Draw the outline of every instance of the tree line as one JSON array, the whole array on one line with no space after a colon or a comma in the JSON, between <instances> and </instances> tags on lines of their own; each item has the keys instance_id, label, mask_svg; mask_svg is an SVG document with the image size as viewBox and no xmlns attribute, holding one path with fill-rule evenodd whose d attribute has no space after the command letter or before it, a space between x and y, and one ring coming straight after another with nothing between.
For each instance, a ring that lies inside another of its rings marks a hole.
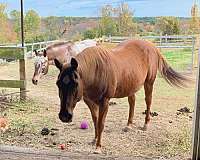
<instances>
[{"instance_id":1,"label":"tree line","mask_svg":"<svg viewBox=\"0 0 200 160\"><path fill-rule=\"evenodd\" d=\"M64 38L66 34L71 35L66 38L79 39L94 38L98 37L107 36L135 36L136 34L143 35L156 35L160 34L164 35L183 34L192 34L191 30L188 26L189 20L180 21L180 18L174 17L155 17L157 18L148 17L140 18L134 17L134 13L128 5L127 3L120 3L116 8L111 5L106 5L101 8L99 12L99 17L94 18L78 17L58 17L54 16L44 17L40 17L36 11L32 10L27 11L24 16L24 27L25 39L26 43L30 42L34 42L59 39ZM9 13L6 12L7 5L3 3L0 3L0 43L18 43L20 40L20 35L21 31L20 26L20 11L14 10ZM78 29L74 31L75 26L83 22L87 23L89 21L93 21L96 25L88 27L83 30Z\"/></svg>"}]
</instances>

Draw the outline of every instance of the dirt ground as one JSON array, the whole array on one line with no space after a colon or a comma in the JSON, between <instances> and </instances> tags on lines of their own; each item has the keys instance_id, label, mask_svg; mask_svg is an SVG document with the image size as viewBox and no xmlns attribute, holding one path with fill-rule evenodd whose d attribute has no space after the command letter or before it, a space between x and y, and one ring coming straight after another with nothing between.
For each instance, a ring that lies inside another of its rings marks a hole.
<instances>
[{"instance_id":1,"label":"dirt ground","mask_svg":"<svg viewBox=\"0 0 200 160\"><path fill-rule=\"evenodd\" d=\"M127 123L128 111L129 107L128 106L127 98L117 99L113 99L111 100L117 103L115 105L110 106L102 139L103 151L102 155L112 157L139 157L143 159L147 158L152 159L186 159L190 157L191 151L191 139L192 117L192 113L186 113L180 114L177 110L183 107L188 107L192 112L194 107L195 81L191 83L188 88L180 89L174 87L170 87L163 79L158 76L155 85L154 89L152 111L158 112L158 116L152 117L148 131L142 131L141 128L143 125L145 116L141 113L146 109L145 105L143 89L137 93L136 100L135 115L134 119L135 125L132 130L126 132L123 130ZM65 144L66 146L65 151L71 153L93 154L95 147L90 143L94 136L94 128L89 110L83 101L79 102L75 108L73 122L69 124L65 124L60 121L58 117L59 107L59 101L57 92L57 88L55 84L58 72L56 68L52 66L48 74L35 86L31 83L31 79L33 72L33 60L27 60L26 65L28 84L28 101L23 103L17 103L4 111L0 114L2 115L6 114L10 124L9 129L4 133L0 133L0 144L34 148L42 150L59 151L59 144ZM13 63L4 66L0 66L0 79L18 79L18 63ZM84 130L78 129L82 120L87 120L89 124L89 129ZM48 136L44 136L40 135L43 127L53 128ZM6 92L10 91L8 88ZM11 91L15 91L13 88Z\"/></svg>"}]
</instances>

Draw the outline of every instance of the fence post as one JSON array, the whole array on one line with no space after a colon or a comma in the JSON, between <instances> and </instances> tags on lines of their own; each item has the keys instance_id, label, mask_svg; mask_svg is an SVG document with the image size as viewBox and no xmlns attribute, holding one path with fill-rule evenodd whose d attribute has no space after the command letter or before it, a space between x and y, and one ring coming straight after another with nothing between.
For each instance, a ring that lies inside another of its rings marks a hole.
<instances>
[{"instance_id":1,"label":"fence post","mask_svg":"<svg viewBox=\"0 0 200 160\"><path fill-rule=\"evenodd\" d=\"M25 54L26 50L24 47L24 58L23 59L19 59L19 68L20 76L20 80L23 80L24 81L23 85L24 83L23 87L20 88L20 100L22 100L26 99L26 91L25 93L26 89L26 81L25 83L26 78L25 65Z\"/></svg>"},{"instance_id":2,"label":"fence post","mask_svg":"<svg viewBox=\"0 0 200 160\"><path fill-rule=\"evenodd\" d=\"M40 42L39 45L41 51L42 46Z\"/></svg>"},{"instance_id":3,"label":"fence post","mask_svg":"<svg viewBox=\"0 0 200 160\"><path fill-rule=\"evenodd\" d=\"M195 37L192 37L192 58L191 71L193 70L194 64L194 58L195 44Z\"/></svg>"},{"instance_id":4,"label":"fence post","mask_svg":"<svg viewBox=\"0 0 200 160\"><path fill-rule=\"evenodd\" d=\"M165 36L165 43L167 43L167 33Z\"/></svg>"},{"instance_id":5,"label":"fence post","mask_svg":"<svg viewBox=\"0 0 200 160\"><path fill-rule=\"evenodd\" d=\"M200 62L198 59L198 71L197 76L196 91L195 106L193 122L193 128L192 132L193 130L192 147L192 160L199 160L200 158L200 121L199 123L200 119L200 76L199 78L200 74ZM200 52L200 47L199 49L199 54Z\"/></svg>"},{"instance_id":6,"label":"fence post","mask_svg":"<svg viewBox=\"0 0 200 160\"><path fill-rule=\"evenodd\" d=\"M162 37L160 35L160 46L162 46Z\"/></svg>"},{"instance_id":7,"label":"fence post","mask_svg":"<svg viewBox=\"0 0 200 160\"><path fill-rule=\"evenodd\" d=\"M109 42L112 43L112 38L110 34L109 37Z\"/></svg>"},{"instance_id":8,"label":"fence post","mask_svg":"<svg viewBox=\"0 0 200 160\"><path fill-rule=\"evenodd\" d=\"M32 54L34 49L34 44L32 42L32 49L31 47Z\"/></svg>"}]
</instances>

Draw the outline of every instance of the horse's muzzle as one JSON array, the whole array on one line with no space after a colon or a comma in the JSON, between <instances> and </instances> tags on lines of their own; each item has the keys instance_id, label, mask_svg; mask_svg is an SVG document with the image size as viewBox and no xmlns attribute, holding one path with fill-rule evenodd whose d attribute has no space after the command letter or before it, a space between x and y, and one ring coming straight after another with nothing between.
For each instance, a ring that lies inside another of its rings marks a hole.
<instances>
[{"instance_id":1,"label":"horse's muzzle","mask_svg":"<svg viewBox=\"0 0 200 160\"><path fill-rule=\"evenodd\" d=\"M59 113L59 118L62 122L67 123L73 122L72 121L72 116L73 118L72 114L68 113L64 113L63 115L63 113Z\"/></svg>"},{"instance_id":2,"label":"horse's muzzle","mask_svg":"<svg viewBox=\"0 0 200 160\"><path fill-rule=\"evenodd\" d=\"M39 80L36 80L32 79L32 83L35 85L37 85L38 81Z\"/></svg>"}]
</instances>

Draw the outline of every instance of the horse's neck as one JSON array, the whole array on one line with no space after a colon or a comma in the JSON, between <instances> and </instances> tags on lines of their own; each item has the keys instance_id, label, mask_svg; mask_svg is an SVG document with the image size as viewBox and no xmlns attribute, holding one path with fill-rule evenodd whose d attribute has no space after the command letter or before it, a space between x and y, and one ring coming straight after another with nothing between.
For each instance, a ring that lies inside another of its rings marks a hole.
<instances>
[{"instance_id":1,"label":"horse's neck","mask_svg":"<svg viewBox=\"0 0 200 160\"><path fill-rule=\"evenodd\" d=\"M107 60L104 59L105 57L100 56L96 58L93 57L93 54L91 54L86 58L90 60L85 60L86 54L84 53L80 53L82 54L77 55L76 59L78 60L79 68L78 66L78 71L84 82L85 81L89 85L94 83L96 84L101 83L102 79L106 80L108 78L109 74L111 75L113 73L109 73L113 70L114 63L107 63ZM99 79L96 78L99 77Z\"/></svg>"},{"instance_id":2,"label":"horse's neck","mask_svg":"<svg viewBox=\"0 0 200 160\"><path fill-rule=\"evenodd\" d=\"M104 96L108 96L112 97L114 94L116 83L117 81L116 80L115 73L111 71L114 69L110 65L103 68L101 64L97 64L93 65L95 63L91 63L88 65L84 63L79 63L79 65L78 72L82 81L83 87L83 95L95 101L99 99Z\"/></svg>"},{"instance_id":3,"label":"horse's neck","mask_svg":"<svg viewBox=\"0 0 200 160\"><path fill-rule=\"evenodd\" d=\"M48 51L47 52L48 61L53 61L54 59L58 59L60 61L65 61L66 59L66 54L65 56L66 49L65 45L64 47L57 47L53 48Z\"/></svg>"}]
</instances>

